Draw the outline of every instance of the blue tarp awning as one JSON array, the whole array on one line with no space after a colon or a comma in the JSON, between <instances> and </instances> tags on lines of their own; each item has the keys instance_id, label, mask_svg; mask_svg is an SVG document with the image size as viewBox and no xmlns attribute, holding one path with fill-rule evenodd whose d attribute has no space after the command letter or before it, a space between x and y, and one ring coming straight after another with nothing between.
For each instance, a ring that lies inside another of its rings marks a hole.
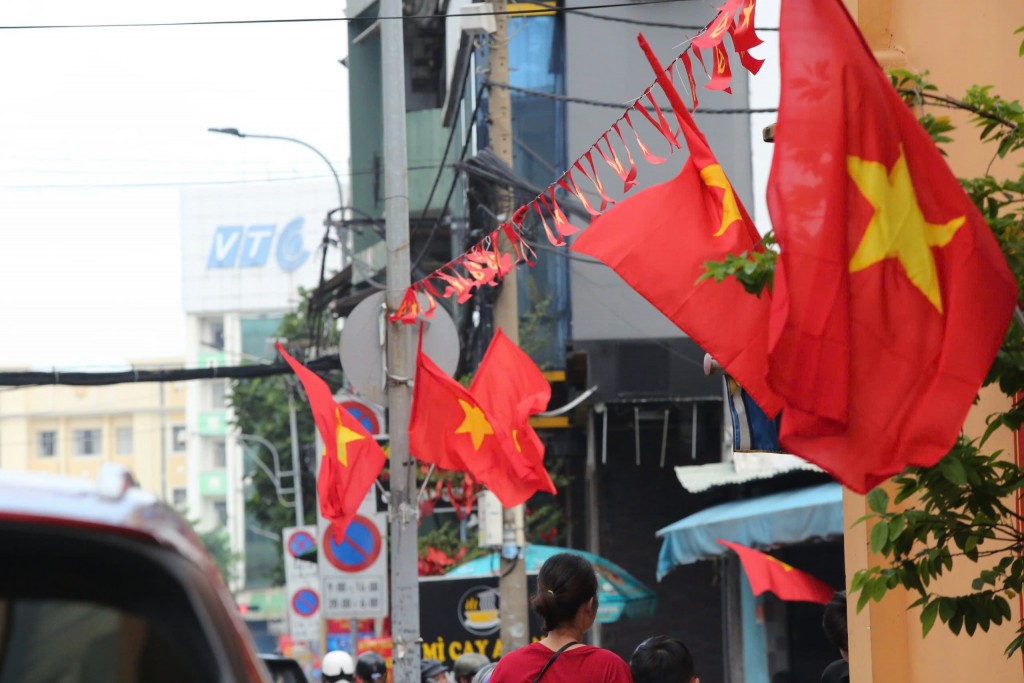
<instances>
[{"instance_id":1,"label":"blue tarp awning","mask_svg":"<svg viewBox=\"0 0 1024 683\"><path fill-rule=\"evenodd\" d=\"M798 543L811 539L841 536L844 532L842 506L842 487L835 482L812 487L782 492L762 497L722 504L702 510L658 531L656 535L663 539L657 567L657 577L659 581L675 566L692 563L728 553L728 549L716 542L718 538L755 548Z\"/></svg>"}]
</instances>

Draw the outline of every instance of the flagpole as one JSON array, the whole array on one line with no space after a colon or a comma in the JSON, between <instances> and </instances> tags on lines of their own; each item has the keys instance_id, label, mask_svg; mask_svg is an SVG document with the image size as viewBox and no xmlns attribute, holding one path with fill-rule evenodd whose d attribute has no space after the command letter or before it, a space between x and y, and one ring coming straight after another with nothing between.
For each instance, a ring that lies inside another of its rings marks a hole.
<instances>
[{"instance_id":1,"label":"flagpole","mask_svg":"<svg viewBox=\"0 0 1024 683\"><path fill-rule=\"evenodd\" d=\"M413 373L414 328L410 325L390 322L387 337L387 386L390 456L390 491L389 520L391 544L391 609L393 652L393 682L398 683L417 683L420 679L418 570L417 565L417 530L416 471L410 458L408 433L411 405L411 380ZM409 227L403 27L403 21L381 21L383 138L385 189L384 209L386 229L387 266L386 271L386 314L397 311L405 291L410 284ZM402 0L380 0L380 15L386 17L402 17Z\"/></svg>"}]
</instances>

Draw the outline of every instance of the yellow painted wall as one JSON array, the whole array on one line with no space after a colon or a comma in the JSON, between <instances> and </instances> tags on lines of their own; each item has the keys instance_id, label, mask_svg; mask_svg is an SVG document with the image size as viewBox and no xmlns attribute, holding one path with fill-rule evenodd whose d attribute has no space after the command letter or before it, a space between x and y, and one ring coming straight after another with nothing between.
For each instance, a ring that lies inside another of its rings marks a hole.
<instances>
[{"instance_id":1,"label":"yellow painted wall","mask_svg":"<svg viewBox=\"0 0 1024 683\"><path fill-rule=\"evenodd\" d=\"M168 500L174 489L187 486L186 451L174 449L173 427L185 427L185 383L166 383L163 389L162 409L159 384L141 383L93 387L45 386L11 389L0 392L0 468L10 470L35 471L95 478L103 462L122 464L133 472L141 487L159 495L165 481ZM74 455L73 450L73 433L76 429L101 431L100 452L95 455ZM57 432L57 455L42 458L38 451L38 434L42 431ZM117 431L119 427L131 428L132 446L129 453L117 453ZM161 436L165 443L166 479L161 476ZM163 431L161 435L161 413L163 417Z\"/></svg>"},{"instance_id":2,"label":"yellow painted wall","mask_svg":"<svg viewBox=\"0 0 1024 683\"><path fill-rule=\"evenodd\" d=\"M1013 36L1013 29L1024 25L1024 2L1013 0L904 0L845 0L879 60L884 64L930 73L929 79L944 93L959 98L972 84L994 84L995 90L1012 99L1024 99L1024 61L1016 56L1021 36ZM851 679L859 683L920 683L974 681L1024 682L1024 663L1020 654L1008 659L1001 653L1015 635L1016 623L973 636L953 636L943 624L937 624L927 638L922 638L918 611L906 611L915 598L899 590L858 614L850 602ZM958 127L954 143L946 148L955 174L966 177L984 174L992 159L994 147L978 143L976 133L964 114L949 112ZM860 568L880 562L868 552L869 527L862 525L849 529L845 538L847 578ZM973 409L964 428L970 434L979 434L984 427L984 417L1008 399L992 389L984 391L982 403ZM954 572L935 587L943 595L970 591L969 579L977 568L968 562L954 567ZM845 519L853 521L867 512L863 497L847 492L844 498ZM993 448L1002 448L1012 457L1012 434L1006 432L993 437ZM994 163L992 173L999 176L1009 170L1007 164ZM1019 618L1019 605L1014 601L1014 622Z\"/></svg>"}]
</instances>

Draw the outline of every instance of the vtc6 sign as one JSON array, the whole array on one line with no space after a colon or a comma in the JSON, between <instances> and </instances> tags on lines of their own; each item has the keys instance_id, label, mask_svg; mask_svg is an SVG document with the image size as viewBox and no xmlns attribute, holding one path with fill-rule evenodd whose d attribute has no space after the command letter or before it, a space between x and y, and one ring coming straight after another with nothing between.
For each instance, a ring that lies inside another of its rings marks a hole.
<instances>
[{"instance_id":1,"label":"vtc6 sign","mask_svg":"<svg viewBox=\"0 0 1024 683\"><path fill-rule=\"evenodd\" d=\"M274 242L277 226L273 224L257 224L246 227L238 225L217 227L214 233L207 261L207 269L258 268L266 266L273 248L274 257L279 268L286 273L294 272L308 259L310 252L304 249L302 238L303 217L298 217L286 224L277 236L275 247Z\"/></svg>"}]
</instances>

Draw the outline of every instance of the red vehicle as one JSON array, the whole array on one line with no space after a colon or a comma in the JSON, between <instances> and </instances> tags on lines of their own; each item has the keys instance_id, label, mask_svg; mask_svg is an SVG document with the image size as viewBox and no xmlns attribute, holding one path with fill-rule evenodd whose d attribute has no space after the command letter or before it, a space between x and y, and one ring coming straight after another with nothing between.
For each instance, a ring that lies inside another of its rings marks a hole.
<instances>
[{"instance_id":1,"label":"red vehicle","mask_svg":"<svg viewBox=\"0 0 1024 683\"><path fill-rule=\"evenodd\" d=\"M105 465L98 481L0 471L0 683L250 683L270 683L234 603L202 545L186 522L158 499L136 487L130 473L116 465Z\"/></svg>"}]
</instances>

